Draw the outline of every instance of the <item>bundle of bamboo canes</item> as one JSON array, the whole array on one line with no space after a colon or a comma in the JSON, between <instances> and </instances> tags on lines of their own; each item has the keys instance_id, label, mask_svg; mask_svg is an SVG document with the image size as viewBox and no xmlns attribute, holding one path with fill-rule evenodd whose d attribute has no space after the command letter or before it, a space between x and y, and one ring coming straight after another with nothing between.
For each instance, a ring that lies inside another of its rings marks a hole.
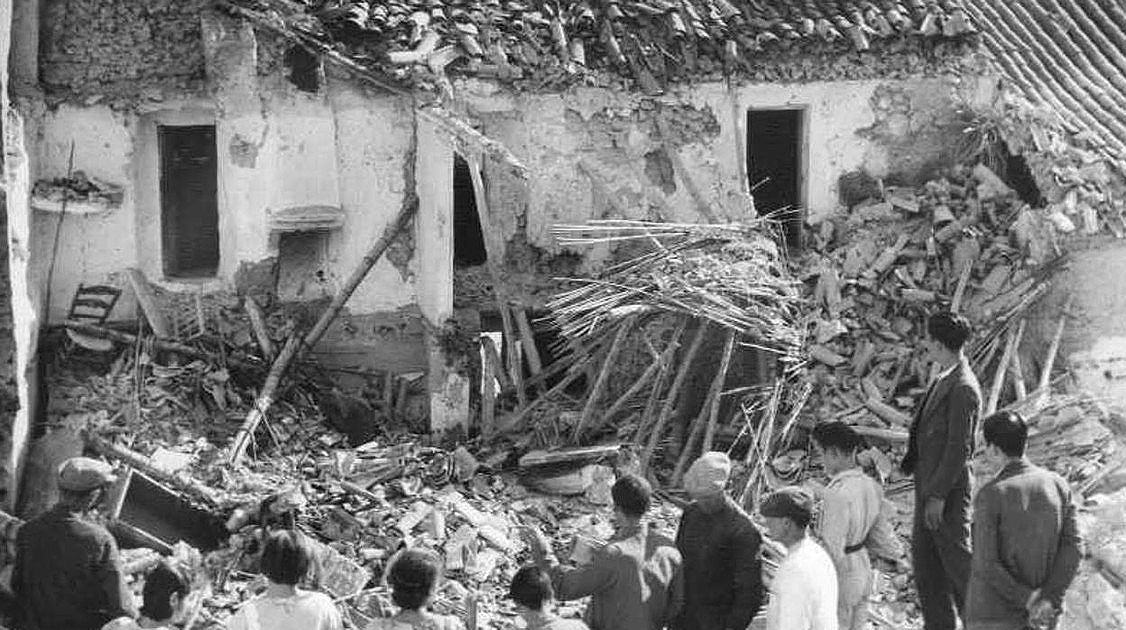
<instances>
[{"instance_id":1,"label":"bundle of bamboo canes","mask_svg":"<svg viewBox=\"0 0 1126 630\"><path fill-rule=\"evenodd\" d=\"M572 440L577 442L603 428L636 419L632 440L642 446L641 465L650 470L659 456L677 454L664 460L673 467L669 480L677 484L693 454L715 448L720 428L728 427L755 440L753 464L785 437L786 431L758 426L763 421L784 423L795 416L796 369L802 360L804 302L799 282L790 275L784 257L772 237L773 223L764 219L742 224L702 225L619 220L593 221L584 225L557 226L554 231L561 242L572 245L635 242L647 247L642 254L612 266L597 278L571 280L572 287L547 302L554 322L562 332L568 350L554 370L567 374L555 387L516 413L521 416L560 393L581 376L589 378L581 412L572 429ZM759 372L777 376L774 386L759 383L732 388L734 358L738 349L753 349L769 369ZM652 360L623 391L610 392L611 375L620 372L622 352L630 342L645 347ZM712 377L702 403L688 394L695 370ZM716 361L702 353L710 337L721 349ZM760 404L771 398L773 405Z\"/></svg>"}]
</instances>

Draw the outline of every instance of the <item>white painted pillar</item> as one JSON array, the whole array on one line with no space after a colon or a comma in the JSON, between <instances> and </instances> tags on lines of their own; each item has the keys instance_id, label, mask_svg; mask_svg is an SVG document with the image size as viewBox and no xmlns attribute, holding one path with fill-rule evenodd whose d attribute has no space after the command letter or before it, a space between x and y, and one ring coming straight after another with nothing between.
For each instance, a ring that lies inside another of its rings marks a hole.
<instances>
[{"instance_id":1,"label":"white painted pillar","mask_svg":"<svg viewBox=\"0 0 1126 630\"><path fill-rule=\"evenodd\" d=\"M38 387L37 376L37 349L42 303L41 290L31 272L30 255L32 216L30 201L31 182L23 117L9 99L9 55L18 56L15 80L26 81L34 78L36 59L34 43L28 44L24 33L19 34L22 45L15 41L14 18L25 20L33 19L37 28L38 2L21 2L23 17L13 16L13 2L0 0L0 121L3 132L4 168L0 182L6 195L8 255L13 333L16 348L13 375L17 384L19 407L12 419L10 451L7 455L8 503L4 508L14 512L35 413ZM35 11L33 16L26 11L33 3ZM16 46L29 56L11 48Z\"/></svg>"},{"instance_id":2,"label":"white painted pillar","mask_svg":"<svg viewBox=\"0 0 1126 630\"><path fill-rule=\"evenodd\" d=\"M415 169L416 189L419 201L415 241L419 270L416 283L419 307L433 330L440 329L453 315L453 158L454 150L449 137L439 132L433 124L420 117L418 121L418 138ZM428 389L430 401L430 427L432 432L438 433L459 427L468 427L469 379L448 366L446 357L432 332L427 339L428 365Z\"/></svg>"}]
</instances>

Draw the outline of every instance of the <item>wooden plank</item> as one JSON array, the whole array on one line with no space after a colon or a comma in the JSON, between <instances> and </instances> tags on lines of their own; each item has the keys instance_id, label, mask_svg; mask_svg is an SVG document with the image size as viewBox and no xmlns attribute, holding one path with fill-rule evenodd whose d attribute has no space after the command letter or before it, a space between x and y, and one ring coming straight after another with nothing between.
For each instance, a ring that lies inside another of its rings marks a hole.
<instances>
[{"instance_id":1,"label":"wooden plank","mask_svg":"<svg viewBox=\"0 0 1126 630\"><path fill-rule=\"evenodd\" d=\"M516 389L518 401L523 408L527 403L527 394L525 390L522 367L518 347L520 343L516 337L516 330L500 270L505 248L491 222L491 215L478 159L473 156L466 156L473 188L476 208L486 250L486 268L489 272L495 300L502 319L503 342L507 351L507 371Z\"/></svg>"},{"instance_id":2,"label":"wooden plank","mask_svg":"<svg viewBox=\"0 0 1126 630\"><path fill-rule=\"evenodd\" d=\"M605 388L610 373L616 370L616 361L626 337L633 327L634 318L629 318L618 325L618 329L606 355L596 380L588 396L580 417L572 433L572 441L577 441L584 427L590 422L602 393Z\"/></svg>"},{"instance_id":3,"label":"wooden plank","mask_svg":"<svg viewBox=\"0 0 1126 630\"><path fill-rule=\"evenodd\" d=\"M659 442L665 426L670 418L687 375L705 337L709 326L707 322L702 322L676 374L667 394L659 416L641 457L641 469L643 473L648 470L650 462Z\"/></svg>"},{"instance_id":4,"label":"wooden plank","mask_svg":"<svg viewBox=\"0 0 1126 630\"><path fill-rule=\"evenodd\" d=\"M159 338L169 339L174 337L172 329L164 313L160 308L158 300L151 286L144 275L138 268L127 268L127 275L139 305L154 334Z\"/></svg>"},{"instance_id":5,"label":"wooden plank","mask_svg":"<svg viewBox=\"0 0 1126 630\"><path fill-rule=\"evenodd\" d=\"M1063 312L1057 324L1056 330L1050 343L1038 383L1037 390L1041 395L1046 396L1048 392L1051 379L1051 374L1057 356L1066 322L1072 303L1072 298L1069 298L1064 307Z\"/></svg>"},{"instance_id":6,"label":"wooden plank","mask_svg":"<svg viewBox=\"0 0 1126 630\"><path fill-rule=\"evenodd\" d=\"M585 462L593 461L601 458L616 455L620 450L621 446L616 444L602 445L561 449L553 451L533 451L526 454L521 457L518 464L520 468L528 468L562 463Z\"/></svg>"},{"instance_id":7,"label":"wooden plank","mask_svg":"<svg viewBox=\"0 0 1126 630\"><path fill-rule=\"evenodd\" d=\"M660 372L664 372L678 346L686 324L686 320L682 320L671 336L669 343L655 361L649 365L643 373L627 391L602 415L602 419L591 429L599 427L612 420L614 415L622 408L650 382ZM659 388L660 382L654 385L654 390Z\"/></svg>"},{"instance_id":8,"label":"wooden plank","mask_svg":"<svg viewBox=\"0 0 1126 630\"><path fill-rule=\"evenodd\" d=\"M523 307L518 305L512 305L515 321L519 331L520 339L524 352L524 356L528 361L529 367L533 376L538 376L543 370L543 364L537 347L535 343L534 332ZM542 383L540 387L542 392Z\"/></svg>"},{"instance_id":9,"label":"wooden plank","mask_svg":"<svg viewBox=\"0 0 1126 630\"><path fill-rule=\"evenodd\" d=\"M236 465L241 461L252 439L253 434L258 425L265 416L272 404L282 377L289 365L296 356L301 346L300 336L294 333L290 335L285 345L272 365L261 390L256 399L253 407L248 414L234 439L229 459L229 464Z\"/></svg>"},{"instance_id":10,"label":"wooden plank","mask_svg":"<svg viewBox=\"0 0 1126 630\"><path fill-rule=\"evenodd\" d=\"M269 336L263 312L260 306L251 296L247 296L244 300L244 307L249 319L258 344L263 353L263 358L267 361L273 361L275 354L275 348Z\"/></svg>"},{"instance_id":11,"label":"wooden plank","mask_svg":"<svg viewBox=\"0 0 1126 630\"><path fill-rule=\"evenodd\" d=\"M482 435L489 437L495 429L496 420L497 382L496 374L499 362L495 345L492 339L483 335L480 339L482 347L482 368L481 372L482 384L482 392L481 425L480 430Z\"/></svg>"},{"instance_id":12,"label":"wooden plank","mask_svg":"<svg viewBox=\"0 0 1126 630\"><path fill-rule=\"evenodd\" d=\"M1010 361L1015 349L1019 342L1024 330L1024 320L1022 320L1016 330L1010 330L1005 347L1001 356L999 365L993 379L984 411L986 417L996 412L1004 382L1006 378Z\"/></svg>"}]
</instances>

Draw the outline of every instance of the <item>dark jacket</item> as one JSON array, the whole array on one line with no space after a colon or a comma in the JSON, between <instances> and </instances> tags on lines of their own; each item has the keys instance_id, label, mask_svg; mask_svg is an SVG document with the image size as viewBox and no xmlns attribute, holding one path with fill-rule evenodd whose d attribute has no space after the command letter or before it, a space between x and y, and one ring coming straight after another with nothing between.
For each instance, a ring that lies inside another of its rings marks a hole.
<instances>
[{"instance_id":1,"label":"dark jacket","mask_svg":"<svg viewBox=\"0 0 1126 630\"><path fill-rule=\"evenodd\" d=\"M1015 630L1027 626L1026 604L1032 592L1039 588L1043 597L1059 609L1065 592L1075 575L1081 558L1081 543L1071 491L1066 482L1056 474L1023 460L1007 464L998 475L982 487L974 500L973 559L967 599L967 622L1010 622Z\"/></svg>"},{"instance_id":2,"label":"dark jacket","mask_svg":"<svg viewBox=\"0 0 1126 630\"><path fill-rule=\"evenodd\" d=\"M694 503L684 510L677 535L676 543L684 560L685 605L674 627L680 630L745 630L762 605L764 597L762 580L761 535L747 514L727 496L717 511L709 513Z\"/></svg>"},{"instance_id":3,"label":"dark jacket","mask_svg":"<svg viewBox=\"0 0 1126 630\"><path fill-rule=\"evenodd\" d=\"M901 472L914 476L916 495L916 515L921 514L926 498L948 499L952 491L969 492L971 471L969 461L973 452L974 436L981 409L980 386L967 361L963 357L951 372L932 385L917 412L910 429L908 451L901 465Z\"/></svg>"},{"instance_id":4,"label":"dark jacket","mask_svg":"<svg viewBox=\"0 0 1126 630\"><path fill-rule=\"evenodd\" d=\"M12 577L14 593L21 606L25 628L47 630L94 630L120 616L134 616L132 596L126 587L115 540L104 528L86 520L64 508L56 507L25 524L18 532L16 561Z\"/></svg>"},{"instance_id":5,"label":"dark jacket","mask_svg":"<svg viewBox=\"0 0 1126 630\"><path fill-rule=\"evenodd\" d=\"M670 539L643 526L631 536L612 541L595 553L592 563L573 569L553 568L553 583L558 599L569 600L592 596L584 619L592 630L659 630L665 627L678 612L682 601L682 566L681 555Z\"/></svg>"}]
</instances>

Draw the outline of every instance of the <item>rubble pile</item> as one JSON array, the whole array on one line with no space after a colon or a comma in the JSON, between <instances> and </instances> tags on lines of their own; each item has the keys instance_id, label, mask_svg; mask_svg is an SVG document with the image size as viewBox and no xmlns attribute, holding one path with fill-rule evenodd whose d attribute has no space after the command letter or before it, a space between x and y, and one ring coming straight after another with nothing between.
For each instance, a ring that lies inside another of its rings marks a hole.
<instances>
[{"instance_id":1,"label":"rubble pile","mask_svg":"<svg viewBox=\"0 0 1126 630\"><path fill-rule=\"evenodd\" d=\"M1048 290L1048 282L1065 261L1034 211L989 169L980 164L975 167L959 166L918 189L883 187L874 196L854 204L847 215L824 220L813 237L812 253L800 262L817 311L809 329L810 378L814 388L808 410L818 420L835 419L875 429L867 434L904 437L910 411L930 379L923 347L926 314L940 308L954 309L969 318L976 332L968 352L973 367L983 382L983 396L992 397L992 408L997 406L1009 379L996 383L997 375L1013 369L1014 400L1037 388L1031 370L1019 368L1021 319L1031 305ZM1047 361L1040 364L1042 374L1052 370Z\"/></svg>"},{"instance_id":2,"label":"rubble pile","mask_svg":"<svg viewBox=\"0 0 1126 630\"><path fill-rule=\"evenodd\" d=\"M1044 212L1056 230L1062 234L1083 234L1110 233L1119 238L1126 236L1126 174L1121 165L1121 148L1094 133L1074 133L1074 128L1058 110L1044 105L1034 105L1013 94L1006 94L1003 102L993 112L977 114L970 130L985 144L1003 142L1008 152L1023 156L1046 202Z\"/></svg>"},{"instance_id":3,"label":"rubble pile","mask_svg":"<svg viewBox=\"0 0 1126 630\"><path fill-rule=\"evenodd\" d=\"M335 52L384 74L421 83L434 83L449 66L453 72L538 89L562 87L586 80L605 84L616 76L626 77L642 90L656 94L675 81L725 76L737 72L753 74L801 52L821 55L827 68L835 61L868 52L872 64L888 64L886 51L917 50L919 57L961 55L976 33L959 2L919 2L883 7L869 3L862 9L844 10L838 3L819 0L801 4L736 6L724 1L718 3L614 2L604 5L575 2L559 4L470 2L466 3L398 2L389 3L264 0L228 0L222 5L257 22L280 24L311 48Z\"/></svg>"}]
</instances>

